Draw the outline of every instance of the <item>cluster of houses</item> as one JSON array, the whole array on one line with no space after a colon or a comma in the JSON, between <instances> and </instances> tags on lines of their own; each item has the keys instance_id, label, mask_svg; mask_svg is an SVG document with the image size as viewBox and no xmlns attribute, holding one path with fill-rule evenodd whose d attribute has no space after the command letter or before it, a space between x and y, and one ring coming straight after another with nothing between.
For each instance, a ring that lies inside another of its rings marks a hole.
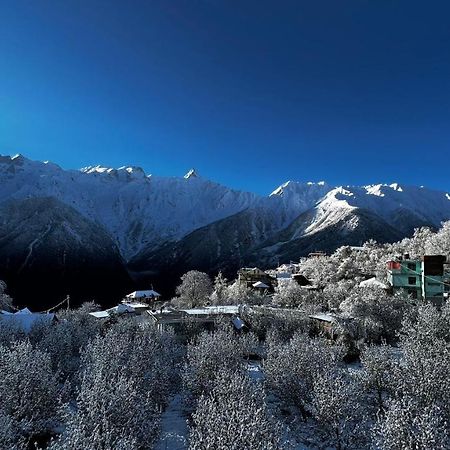
<instances>
[{"instance_id":1,"label":"cluster of houses","mask_svg":"<svg viewBox=\"0 0 450 450\"><path fill-rule=\"evenodd\" d=\"M207 306L199 308L181 309L175 309L170 307L161 301L161 295L157 292L153 290L147 290L143 291L136 291L128 294L120 304L112 308L102 311L97 311L89 313L92 317L102 320L110 320L120 316L134 316L137 320L153 322L159 330L166 330L171 327L176 331L182 330L185 325L196 324L200 324L206 329L212 329L216 321L219 317L229 319L236 330L240 331L245 329L245 324L239 316L242 312L242 306ZM270 286L264 285L264 289Z\"/></svg>"},{"instance_id":2,"label":"cluster of houses","mask_svg":"<svg viewBox=\"0 0 450 450\"><path fill-rule=\"evenodd\" d=\"M109 309L88 313L95 319L107 321L125 315L136 316L137 320L153 321L160 330L170 327L177 329L187 324L202 323L206 328L213 327L218 317L224 317L230 320L237 330L245 330L245 324L241 318L244 306L209 306L191 309L174 309L161 301L161 296L155 289L135 291L125 296L121 303ZM412 259L407 253L388 261L386 265L386 276L382 281L376 277L367 278L360 283L360 287L382 289L391 294L406 292L411 298L432 302L439 306L450 294L450 265L444 255L426 255L419 259ZM308 290L318 290L317 286L300 273L302 262L281 265L275 270L265 271L256 267L242 268L238 271L238 284L270 296L280 284L294 282ZM38 322L49 323L57 320L54 313L34 313L25 308L14 312L0 311L0 323L10 324L18 327L26 333ZM337 319L335 315L326 313L310 316L310 318L326 327L331 325ZM321 257L322 253L314 253L308 257Z\"/></svg>"}]
</instances>

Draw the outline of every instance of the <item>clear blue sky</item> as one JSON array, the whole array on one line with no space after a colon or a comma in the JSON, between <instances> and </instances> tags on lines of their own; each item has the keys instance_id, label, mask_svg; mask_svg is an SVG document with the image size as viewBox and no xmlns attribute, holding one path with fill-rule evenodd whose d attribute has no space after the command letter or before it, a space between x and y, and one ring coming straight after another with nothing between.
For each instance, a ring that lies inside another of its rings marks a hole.
<instances>
[{"instance_id":1,"label":"clear blue sky","mask_svg":"<svg viewBox=\"0 0 450 450\"><path fill-rule=\"evenodd\" d=\"M287 179L316 181L324 179L333 184L362 184L393 181L449 189L450 125L450 2L446 0L297 0L293 1L169 0L98 1L46 0L36 1L0 0L0 154L22 153L32 159L51 160L67 169L96 164L110 166L139 165L149 173L161 175L181 175L194 166L203 176L233 187L265 194Z\"/></svg>"}]
</instances>

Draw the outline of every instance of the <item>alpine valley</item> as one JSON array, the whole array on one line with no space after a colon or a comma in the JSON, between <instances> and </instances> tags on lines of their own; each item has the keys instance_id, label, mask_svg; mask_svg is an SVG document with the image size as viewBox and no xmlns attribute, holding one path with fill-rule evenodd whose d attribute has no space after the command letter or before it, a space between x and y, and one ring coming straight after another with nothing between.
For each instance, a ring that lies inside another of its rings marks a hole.
<instances>
[{"instance_id":1,"label":"alpine valley","mask_svg":"<svg viewBox=\"0 0 450 450\"><path fill-rule=\"evenodd\" d=\"M286 182L266 197L230 189L199 176L192 170L183 177L160 177L146 174L139 167L104 168L99 166L73 170L64 170L53 163L32 161L20 155L0 157L0 278L8 282L12 294L20 301L30 304L48 305L68 294L79 300L96 299L103 303L113 303L127 291L153 284L164 292L179 283L179 275L192 268L213 274L220 270L233 277L240 266L250 265L265 268L298 259L312 251L331 251L342 245L360 245L369 239L391 243L411 234L417 226L439 227L442 221L450 219L450 195L445 192L394 183L363 186L331 186L323 182L313 183Z\"/></svg>"}]
</instances>

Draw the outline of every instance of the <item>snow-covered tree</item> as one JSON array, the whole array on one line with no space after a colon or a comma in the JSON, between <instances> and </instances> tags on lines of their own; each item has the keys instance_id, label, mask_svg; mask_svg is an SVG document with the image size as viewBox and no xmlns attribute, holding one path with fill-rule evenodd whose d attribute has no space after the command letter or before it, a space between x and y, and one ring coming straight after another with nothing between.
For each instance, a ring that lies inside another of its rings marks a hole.
<instances>
[{"instance_id":1,"label":"snow-covered tree","mask_svg":"<svg viewBox=\"0 0 450 450\"><path fill-rule=\"evenodd\" d=\"M361 353L360 357L362 365L361 380L363 386L368 393L370 399L375 405L377 411L384 411L385 407L385 399L391 392L393 388L393 373L396 363L394 358L393 349L384 343L383 345L373 345L365 347Z\"/></svg>"},{"instance_id":2,"label":"snow-covered tree","mask_svg":"<svg viewBox=\"0 0 450 450\"><path fill-rule=\"evenodd\" d=\"M450 256L450 221L448 221L443 223L441 228L438 231L438 232L432 235L427 239L425 247L428 254L439 254L443 255Z\"/></svg>"},{"instance_id":3,"label":"snow-covered tree","mask_svg":"<svg viewBox=\"0 0 450 450\"><path fill-rule=\"evenodd\" d=\"M2 409L0 407L0 449L16 450L20 450L26 447L26 439L23 434L22 430L26 430L30 428L30 424L23 420L19 423L15 420Z\"/></svg>"},{"instance_id":4,"label":"snow-covered tree","mask_svg":"<svg viewBox=\"0 0 450 450\"><path fill-rule=\"evenodd\" d=\"M265 402L265 396L262 388L254 383L244 374L237 372L231 372L227 369L219 372L216 377L212 388L210 392L203 394L193 415L193 425L190 432L189 450L227 450L231 449L248 450L270 450L281 449L281 428L269 415Z\"/></svg>"},{"instance_id":5,"label":"snow-covered tree","mask_svg":"<svg viewBox=\"0 0 450 450\"><path fill-rule=\"evenodd\" d=\"M224 304L235 305L241 304L250 305L264 305L270 303L271 299L265 292L260 292L253 289L247 287L239 282L237 279L235 282L227 286L223 293Z\"/></svg>"},{"instance_id":6,"label":"snow-covered tree","mask_svg":"<svg viewBox=\"0 0 450 450\"><path fill-rule=\"evenodd\" d=\"M9 347L13 344L26 339L26 335L22 329L16 324L11 321L0 321L0 345L3 345Z\"/></svg>"},{"instance_id":7,"label":"snow-covered tree","mask_svg":"<svg viewBox=\"0 0 450 450\"><path fill-rule=\"evenodd\" d=\"M86 346L81 355L80 373L81 383L75 409L67 404L66 411L67 428L59 440L55 442L53 448L58 449L87 448L94 450L117 448L149 449L158 431L159 414L165 405L177 379L178 369L179 350L172 333L160 332L151 325L141 325L126 319L121 319L104 335L99 335Z\"/></svg>"},{"instance_id":8,"label":"snow-covered tree","mask_svg":"<svg viewBox=\"0 0 450 450\"><path fill-rule=\"evenodd\" d=\"M390 341L394 340L398 331L400 330L403 318L407 312L411 307L411 303L404 295L400 295L389 296L383 289L361 288L357 288L352 291L344 302L341 303L340 308L343 312L354 318L360 326L364 338L372 342L379 342L383 339Z\"/></svg>"},{"instance_id":9,"label":"snow-covered tree","mask_svg":"<svg viewBox=\"0 0 450 450\"><path fill-rule=\"evenodd\" d=\"M273 298L274 303L287 308L298 308L314 306L320 310L323 306L323 296L316 293L316 292L308 290L304 288L294 281L280 284Z\"/></svg>"},{"instance_id":10,"label":"snow-covered tree","mask_svg":"<svg viewBox=\"0 0 450 450\"><path fill-rule=\"evenodd\" d=\"M4 310L10 312L12 312L14 308L13 307L13 301L11 297L6 293L7 289L7 285L4 281L0 280L0 310Z\"/></svg>"},{"instance_id":11,"label":"snow-covered tree","mask_svg":"<svg viewBox=\"0 0 450 450\"><path fill-rule=\"evenodd\" d=\"M330 257L324 256L309 258L301 264L300 268L300 272L308 279L312 281L317 286L323 287L336 280L336 274L338 262L336 259Z\"/></svg>"},{"instance_id":12,"label":"snow-covered tree","mask_svg":"<svg viewBox=\"0 0 450 450\"><path fill-rule=\"evenodd\" d=\"M382 450L401 450L405 449L418 450L442 450L450 448L450 437L448 423L437 405L425 406L421 405L413 398L406 396L398 399L392 400L388 403L386 413L379 416L379 420L374 429L374 436L377 447Z\"/></svg>"},{"instance_id":13,"label":"snow-covered tree","mask_svg":"<svg viewBox=\"0 0 450 450\"><path fill-rule=\"evenodd\" d=\"M346 300L354 286L355 283L351 280L341 280L334 283L331 283L324 287L322 295L323 295L323 299L326 304L328 309L335 310L339 308L340 304Z\"/></svg>"},{"instance_id":14,"label":"snow-covered tree","mask_svg":"<svg viewBox=\"0 0 450 450\"><path fill-rule=\"evenodd\" d=\"M235 335L224 329L219 329L212 333L204 332L200 335L197 340L192 342L188 345L186 363L183 372L183 383L195 397L204 392L209 392L213 386L215 377L219 370L225 367L232 371L239 369L242 365L243 357L254 349L257 345L256 339L252 334L242 335Z\"/></svg>"},{"instance_id":15,"label":"snow-covered tree","mask_svg":"<svg viewBox=\"0 0 450 450\"><path fill-rule=\"evenodd\" d=\"M111 375L94 369L83 377L79 394L76 400L76 409L67 404L65 412L66 418L65 430L60 437L50 448L56 450L88 449L93 450L118 449L145 449L150 448L158 430L157 412L151 399L150 394L141 392L138 385L138 380L121 374Z\"/></svg>"},{"instance_id":16,"label":"snow-covered tree","mask_svg":"<svg viewBox=\"0 0 450 450\"><path fill-rule=\"evenodd\" d=\"M94 377L101 373L113 378L122 374L139 381L135 387L143 394L148 392L157 410L161 409L166 403L174 384L177 380L179 359L180 353L172 333L160 332L153 326L140 326L128 320L122 320L103 336L99 336L88 345L81 356L81 366L85 377L90 376Z\"/></svg>"},{"instance_id":17,"label":"snow-covered tree","mask_svg":"<svg viewBox=\"0 0 450 450\"><path fill-rule=\"evenodd\" d=\"M16 427L22 427L19 432L25 439L30 439L34 436L50 432L57 423L57 410L60 391L56 377L51 368L50 356L45 352L33 349L32 345L26 340L13 344L11 348L0 347L0 410L13 421Z\"/></svg>"},{"instance_id":18,"label":"snow-covered tree","mask_svg":"<svg viewBox=\"0 0 450 450\"><path fill-rule=\"evenodd\" d=\"M213 291L210 298L211 304L216 305L224 305L228 304L228 300L229 298L227 294L228 286L228 281L223 275L220 271L216 277L215 276L214 282Z\"/></svg>"},{"instance_id":19,"label":"snow-covered tree","mask_svg":"<svg viewBox=\"0 0 450 450\"><path fill-rule=\"evenodd\" d=\"M101 323L86 312L85 307L73 310L65 311L58 314L59 320L56 324L38 323L32 328L29 334L29 338L36 347L49 353L51 358L53 370L58 372L62 383L68 379L72 382L80 364L80 352L82 348L86 346L89 341L93 339L100 333L101 327Z\"/></svg>"},{"instance_id":20,"label":"snow-covered tree","mask_svg":"<svg viewBox=\"0 0 450 450\"><path fill-rule=\"evenodd\" d=\"M176 305L190 308L204 305L209 302L209 298L213 290L212 282L207 274L196 270L192 270L184 274L181 278L181 284L176 289L176 294L179 296L173 301Z\"/></svg>"},{"instance_id":21,"label":"snow-covered tree","mask_svg":"<svg viewBox=\"0 0 450 450\"><path fill-rule=\"evenodd\" d=\"M450 364L450 343L441 336L442 325L435 328L429 328L429 324L436 324L440 314L433 305L425 305L420 307L415 322L409 319L405 320L400 341L402 356L395 373L396 391L413 399L420 405L430 407L437 406L444 416L445 420L450 424L450 379L448 375L448 368Z\"/></svg>"},{"instance_id":22,"label":"snow-covered tree","mask_svg":"<svg viewBox=\"0 0 450 450\"><path fill-rule=\"evenodd\" d=\"M312 409L314 418L316 419L321 431L327 436L329 445L338 450L349 448L355 448L362 449L366 446L367 418L361 397L362 390L357 381L352 377L348 373L345 369L339 369L335 368L334 370L326 370L321 372L313 381L313 392Z\"/></svg>"},{"instance_id":23,"label":"snow-covered tree","mask_svg":"<svg viewBox=\"0 0 450 450\"><path fill-rule=\"evenodd\" d=\"M314 381L321 372L332 370L343 357L343 348L339 346L333 346L321 339L312 339L303 334L298 333L286 344L275 342L270 345L267 352L267 357L264 363L264 371L266 375L268 384L273 391L282 399L298 408L304 420L308 415L308 407L312 398Z\"/></svg>"}]
</instances>

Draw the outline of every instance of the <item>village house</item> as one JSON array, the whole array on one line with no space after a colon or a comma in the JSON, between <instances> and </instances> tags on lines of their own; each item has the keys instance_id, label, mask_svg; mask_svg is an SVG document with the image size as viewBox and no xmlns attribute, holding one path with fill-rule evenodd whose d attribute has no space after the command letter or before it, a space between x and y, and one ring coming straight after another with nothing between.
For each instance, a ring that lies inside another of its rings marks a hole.
<instances>
[{"instance_id":1,"label":"village house","mask_svg":"<svg viewBox=\"0 0 450 450\"><path fill-rule=\"evenodd\" d=\"M152 289L150 290L143 290L135 291L131 293L126 295L126 300L123 301L126 302L136 302L134 301L143 302L149 304L151 304L157 301L161 298L161 294Z\"/></svg>"},{"instance_id":2,"label":"village house","mask_svg":"<svg viewBox=\"0 0 450 450\"><path fill-rule=\"evenodd\" d=\"M387 276L392 292L404 291L414 299L430 301L437 304L441 304L449 287L446 281L450 278L446 261L446 257L442 255L425 255L420 260L411 259L408 254L396 257L396 258L387 262Z\"/></svg>"},{"instance_id":3,"label":"village house","mask_svg":"<svg viewBox=\"0 0 450 450\"><path fill-rule=\"evenodd\" d=\"M239 318L241 307L236 305L229 306L211 306L180 310L170 309L169 308L158 311L147 311L148 316L155 324L160 331L173 328L175 332L180 332L185 325L197 323L202 325L207 329L213 329L217 319L221 317L229 318L232 322L233 326L238 330L242 329L244 325L243 321Z\"/></svg>"},{"instance_id":4,"label":"village house","mask_svg":"<svg viewBox=\"0 0 450 450\"><path fill-rule=\"evenodd\" d=\"M253 289L265 289L270 292L274 292L274 288L277 284L277 278L256 267L253 268L241 268L238 272L238 280L239 284L248 288Z\"/></svg>"}]
</instances>

